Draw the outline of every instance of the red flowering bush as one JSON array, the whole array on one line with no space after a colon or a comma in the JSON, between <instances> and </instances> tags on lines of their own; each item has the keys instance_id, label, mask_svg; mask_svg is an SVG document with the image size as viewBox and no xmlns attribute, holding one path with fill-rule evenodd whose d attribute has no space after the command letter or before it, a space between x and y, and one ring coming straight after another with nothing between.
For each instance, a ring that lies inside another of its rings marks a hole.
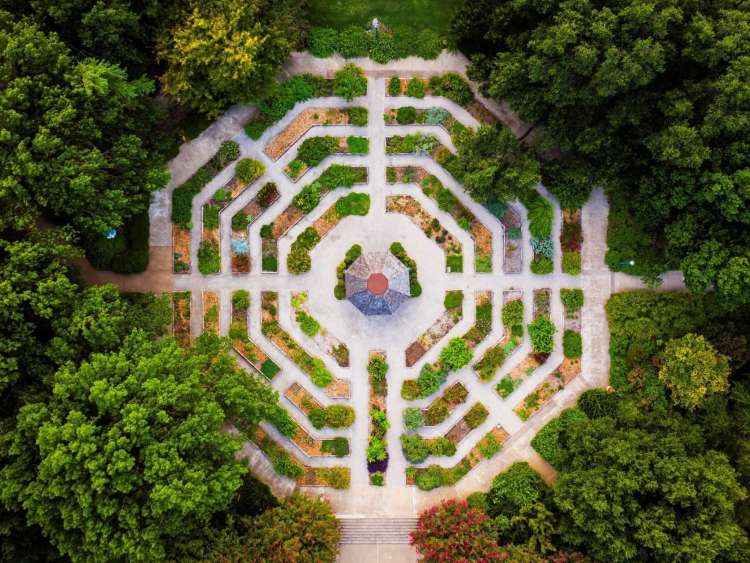
<instances>
[{"instance_id":1,"label":"red flowering bush","mask_svg":"<svg viewBox=\"0 0 750 563\"><path fill-rule=\"evenodd\" d=\"M491 522L484 512L471 508L466 501L445 500L438 506L434 506L422 512L419 517L417 529L411 533L411 541L425 562L442 562L497 561L501 556L498 546L492 537Z\"/></svg>"}]
</instances>

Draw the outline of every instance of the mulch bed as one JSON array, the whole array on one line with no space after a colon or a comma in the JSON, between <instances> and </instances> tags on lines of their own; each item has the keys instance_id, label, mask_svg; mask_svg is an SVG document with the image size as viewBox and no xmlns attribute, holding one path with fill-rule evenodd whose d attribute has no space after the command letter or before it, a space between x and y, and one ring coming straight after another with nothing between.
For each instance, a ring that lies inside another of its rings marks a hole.
<instances>
[{"instance_id":1,"label":"mulch bed","mask_svg":"<svg viewBox=\"0 0 750 563\"><path fill-rule=\"evenodd\" d=\"M304 110L283 130L266 145L264 151L272 160L276 161L308 131L314 126L327 125L347 125L349 122L349 112L336 108L309 108Z\"/></svg>"}]
</instances>

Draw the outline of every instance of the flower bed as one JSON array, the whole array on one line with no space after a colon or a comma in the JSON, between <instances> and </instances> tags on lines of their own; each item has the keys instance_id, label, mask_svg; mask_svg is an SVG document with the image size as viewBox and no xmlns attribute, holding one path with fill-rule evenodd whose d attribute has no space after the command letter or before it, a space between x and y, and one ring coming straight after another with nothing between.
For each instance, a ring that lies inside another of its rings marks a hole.
<instances>
[{"instance_id":1,"label":"flower bed","mask_svg":"<svg viewBox=\"0 0 750 563\"><path fill-rule=\"evenodd\" d=\"M420 133L415 133L402 136L392 136L386 138L386 155L406 155L429 156L442 165L455 156L446 146L442 145L436 137Z\"/></svg>"},{"instance_id":2,"label":"flower bed","mask_svg":"<svg viewBox=\"0 0 750 563\"><path fill-rule=\"evenodd\" d=\"M442 315L421 335L408 347L405 353L406 366L410 367L414 365L439 341L463 318L463 305L462 301L458 304L446 309Z\"/></svg>"},{"instance_id":3,"label":"flower bed","mask_svg":"<svg viewBox=\"0 0 750 563\"><path fill-rule=\"evenodd\" d=\"M523 268L522 224L521 217L519 213L507 206L499 217L503 226L504 251L503 268L504 273L508 274L521 272Z\"/></svg>"},{"instance_id":4,"label":"flower bed","mask_svg":"<svg viewBox=\"0 0 750 563\"><path fill-rule=\"evenodd\" d=\"M514 408L514 412L524 421L528 420L532 415L544 407L552 398L556 393L562 389L581 372L580 361L566 358L551 374L530 393L526 396L523 402Z\"/></svg>"},{"instance_id":5,"label":"flower bed","mask_svg":"<svg viewBox=\"0 0 750 563\"><path fill-rule=\"evenodd\" d=\"M567 274L576 275L581 275L581 253L583 240L581 220L581 209L575 209L567 208L563 210L563 221L560 238L561 248L563 253L562 260L562 271Z\"/></svg>"},{"instance_id":6,"label":"flower bed","mask_svg":"<svg viewBox=\"0 0 750 563\"><path fill-rule=\"evenodd\" d=\"M247 205L232 218L232 238L230 242L232 273L247 273L251 271L250 251L248 229L265 211L279 199L280 195L276 185L270 182L265 184Z\"/></svg>"},{"instance_id":7,"label":"flower bed","mask_svg":"<svg viewBox=\"0 0 750 563\"><path fill-rule=\"evenodd\" d=\"M388 184L402 183L407 184L416 183L421 184L421 182L431 174L428 171L422 167L406 166L400 167L386 167L386 180Z\"/></svg>"},{"instance_id":8,"label":"flower bed","mask_svg":"<svg viewBox=\"0 0 750 563\"><path fill-rule=\"evenodd\" d=\"M486 408L481 402L477 402L471 408L445 435L446 438L457 445L473 430L479 427L485 421L489 414Z\"/></svg>"},{"instance_id":9,"label":"flower bed","mask_svg":"<svg viewBox=\"0 0 750 563\"><path fill-rule=\"evenodd\" d=\"M308 292L301 292L299 293L292 293L291 299L293 320L297 322L303 332L315 341L318 346L332 357L340 367L349 367L349 350L347 346L316 321L310 314L307 304Z\"/></svg>"},{"instance_id":10,"label":"flower bed","mask_svg":"<svg viewBox=\"0 0 750 563\"><path fill-rule=\"evenodd\" d=\"M297 485L308 487L331 487L335 489L347 489L350 487L351 475L350 467L312 467L306 466L304 475L297 480Z\"/></svg>"},{"instance_id":11,"label":"flower bed","mask_svg":"<svg viewBox=\"0 0 750 563\"><path fill-rule=\"evenodd\" d=\"M239 145L232 141L225 141L211 159L186 181L172 192L172 206L171 219L175 227L173 231L174 259L173 269L175 273L185 273L190 271L191 267L190 230L192 226L192 202L194 197L224 168L239 157Z\"/></svg>"},{"instance_id":12,"label":"flower bed","mask_svg":"<svg viewBox=\"0 0 750 563\"><path fill-rule=\"evenodd\" d=\"M191 291L173 293L173 334L177 339L181 345L186 347L190 345L191 337L190 323L191 309Z\"/></svg>"},{"instance_id":13,"label":"flower bed","mask_svg":"<svg viewBox=\"0 0 750 563\"><path fill-rule=\"evenodd\" d=\"M302 189L294 198L291 204L277 217L271 223L264 225L260 232L262 240L262 272L278 272L278 245L277 241L299 222L303 217L315 209L322 198L332 190L338 188L347 188L367 182L367 169L363 167L354 167L339 165L331 165L320 176L316 181Z\"/></svg>"},{"instance_id":14,"label":"flower bed","mask_svg":"<svg viewBox=\"0 0 750 563\"><path fill-rule=\"evenodd\" d=\"M415 261L407 254L405 249L400 242L394 242L389 247L389 251L409 270L410 297L417 297L421 295L422 289L418 281L417 266Z\"/></svg>"},{"instance_id":15,"label":"flower bed","mask_svg":"<svg viewBox=\"0 0 750 563\"><path fill-rule=\"evenodd\" d=\"M473 369L483 381L491 381L505 361L521 343L523 336L523 313L522 290L505 290L503 294L503 303L502 320L504 328L504 335L500 342L488 348L480 360L473 365Z\"/></svg>"},{"instance_id":16,"label":"flower bed","mask_svg":"<svg viewBox=\"0 0 750 563\"><path fill-rule=\"evenodd\" d=\"M432 465L426 468L410 467L406 469L406 479L408 485L414 485L423 490L431 490L441 486L450 486L455 484L462 478L475 466L484 459L490 459L502 448L502 444L507 440L508 434L502 427L498 425L485 435L470 452L455 465L449 468L444 468L437 465Z\"/></svg>"},{"instance_id":17,"label":"flower bed","mask_svg":"<svg viewBox=\"0 0 750 563\"><path fill-rule=\"evenodd\" d=\"M353 108L308 108L299 113L290 124L286 127L269 142L263 150L274 161L278 160L282 155L314 126L331 126L344 125L367 126L367 109L363 107Z\"/></svg>"},{"instance_id":18,"label":"flower bed","mask_svg":"<svg viewBox=\"0 0 750 563\"><path fill-rule=\"evenodd\" d=\"M448 418L458 405L463 404L466 400L468 396L468 391L461 382L456 382L451 386L438 398L433 401L427 408L423 409L424 423L426 427L438 425Z\"/></svg>"},{"instance_id":19,"label":"flower bed","mask_svg":"<svg viewBox=\"0 0 750 563\"><path fill-rule=\"evenodd\" d=\"M462 246L460 242L442 226L438 220L424 210L420 203L408 195L392 195L386 197L386 211L392 213L401 213L410 218L422 231L425 235L436 243L444 251L446 258L446 272L463 272L463 261Z\"/></svg>"},{"instance_id":20,"label":"flower bed","mask_svg":"<svg viewBox=\"0 0 750 563\"><path fill-rule=\"evenodd\" d=\"M389 426L385 404L387 395L387 375L388 367L385 352L378 350L371 350L368 355L369 403L368 407L369 417L369 435L367 453L368 472L370 476L370 484L383 487L388 463L387 444L385 438L386 432Z\"/></svg>"},{"instance_id":21,"label":"flower bed","mask_svg":"<svg viewBox=\"0 0 750 563\"><path fill-rule=\"evenodd\" d=\"M553 261L554 249L551 237L554 213L551 203L536 190L529 190L519 197L528 212L529 231L531 236L531 245L534 253L530 268L532 273L540 275L550 274L553 270Z\"/></svg>"},{"instance_id":22,"label":"flower bed","mask_svg":"<svg viewBox=\"0 0 750 563\"><path fill-rule=\"evenodd\" d=\"M246 290L238 290L233 292L232 299L232 314L229 334L234 350L256 371L271 381L280 370L279 366L258 346L248 336L248 320L249 296Z\"/></svg>"},{"instance_id":23,"label":"flower bed","mask_svg":"<svg viewBox=\"0 0 750 563\"><path fill-rule=\"evenodd\" d=\"M298 181L307 171L316 166L329 156L339 154L349 154L360 155L367 154L369 150L369 142L367 138L355 136L343 137L324 136L320 137L308 137L303 141L298 150L297 157L284 167L284 172L287 177L294 182Z\"/></svg>"},{"instance_id":24,"label":"flower bed","mask_svg":"<svg viewBox=\"0 0 750 563\"><path fill-rule=\"evenodd\" d=\"M349 380L335 379L333 375L326 367L321 359L313 357L308 353L285 331L280 327L278 319L278 293L265 291L261 293L262 332L276 347L305 373L309 376L314 384L324 389L327 395L332 398L350 398Z\"/></svg>"},{"instance_id":25,"label":"flower bed","mask_svg":"<svg viewBox=\"0 0 750 563\"><path fill-rule=\"evenodd\" d=\"M467 128L460 122L447 110L441 107L435 107L427 109L416 108L409 106L397 108L386 108L384 115L384 120L386 125L392 126L417 124L418 125L438 126L442 128L452 137Z\"/></svg>"},{"instance_id":26,"label":"flower bed","mask_svg":"<svg viewBox=\"0 0 750 563\"><path fill-rule=\"evenodd\" d=\"M428 79L416 77L412 78L403 78L395 76L390 79L387 90L387 96L405 96L422 98L426 95L446 97L461 106L468 106L475 100L474 95L468 83L458 73L447 73L442 75L437 75Z\"/></svg>"},{"instance_id":27,"label":"flower bed","mask_svg":"<svg viewBox=\"0 0 750 563\"><path fill-rule=\"evenodd\" d=\"M219 296L217 292L204 291L202 294L203 318L203 331L206 333L210 333L218 336L219 332L219 321L220 307Z\"/></svg>"},{"instance_id":28,"label":"flower bed","mask_svg":"<svg viewBox=\"0 0 750 563\"><path fill-rule=\"evenodd\" d=\"M336 227L340 220L348 216L364 216L369 212L370 204L370 197L369 193L352 192L340 198L317 219L312 225L303 231L291 245L291 250L287 257L287 269L290 274L299 274L307 272L311 269L312 263L309 253L328 233Z\"/></svg>"},{"instance_id":29,"label":"flower bed","mask_svg":"<svg viewBox=\"0 0 750 563\"><path fill-rule=\"evenodd\" d=\"M297 424L295 433L291 436L291 442L303 453L309 457L346 457L349 453L349 441L343 437L323 440L315 438L308 433L301 425Z\"/></svg>"},{"instance_id":30,"label":"flower bed","mask_svg":"<svg viewBox=\"0 0 750 563\"><path fill-rule=\"evenodd\" d=\"M341 300L345 299L346 297L345 272L362 253L361 245L355 244L346 252L345 259L337 267L337 283L334 289L334 295L336 299Z\"/></svg>"},{"instance_id":31,"label":"flower bed","mask_svg":"<svg viewBox=\"0 0 750 563\"><path fill-rule=\"evenodd\" d=\"M492 299L493 295L492 291L486 290L479 290L475 292L475 322L472 327L463 337L469 347L473 349L487 337L492 329Z\"/></svg>"},{"instance_id":32,"label":"flower bed","mask_svg":"<svg viewBox=\"0 0 750 563\"><path fill-rule=\"evenodd\" d=\"M212 204L205 204L202 209L202 235L198 255L199 260L198 265L199 271L203 274L209 274L218 273L221 267L220 254L219 206Z\"/></svg>"},{"instance_id":33,"label":"flower bed","mask_svg":"<svg viewBox=\"0 0 750 563\"><path fill-rule=\"evenodd\" d=\"M544 289L534 290L534 307L533 316L534 320L528 328L532 341L532 352L525 357L520 364L514 367L512 371L497 384L496 390L502 398L506 398L539 367L544 364L552 351L551 347L545 350L540 349L538 341L535 342L536 327L545 325L551 327L552 333L548 333L548 339L551 343L554 328L549 319L549 309L550 289Z\"/></svg>"}]
</instances>

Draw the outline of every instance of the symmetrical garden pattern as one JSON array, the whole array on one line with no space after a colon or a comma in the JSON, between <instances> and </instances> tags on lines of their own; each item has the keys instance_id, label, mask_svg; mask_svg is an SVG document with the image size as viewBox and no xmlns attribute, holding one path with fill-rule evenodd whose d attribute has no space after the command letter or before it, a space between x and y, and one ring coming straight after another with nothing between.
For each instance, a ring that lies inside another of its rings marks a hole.
<instances>
[{"instance_id":1,"label":"symmetrical garden pattern","mask_svg":"<svg viewBox=\"0 0 750 563\"><path fill-rule=\"evenodd\" d=\"M281 402L295 422L295 428L276 428L267 424L246 439L262 450L279 475L302 486L397 491L408 486L426 490L453 485L484 460L503 455L503 447L581 372L581 214L560 209L542 187L526 200L488 209L474 201L441 165L454 154L453 135L498 118L453 77L444 78L462 97L446 98L432 81L403 77L367 77L367 93L352 100L321 96L298 104L256 139L242 133L235 137L185 186L176 190L174 221L175 269L175 332L185 342L206 330L230 336L239 361L251 377L263 377L280 392ZM550 227L540 235L536 219L546 214ZM247 130L258 137L258 127Z\"/></svg>"}]
</instances>

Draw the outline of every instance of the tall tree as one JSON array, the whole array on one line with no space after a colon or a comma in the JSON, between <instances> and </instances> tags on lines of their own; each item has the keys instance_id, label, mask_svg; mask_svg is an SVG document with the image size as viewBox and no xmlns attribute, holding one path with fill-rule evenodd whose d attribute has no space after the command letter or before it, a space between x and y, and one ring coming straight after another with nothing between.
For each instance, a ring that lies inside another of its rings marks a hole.
<instances>
[{"instance_id":1,"label":"tall tree","mask_svg":"<svg viewBox=\"0 0 750 563\"><path fill-rule=\"evenodd\" d=\"M52 377L52 398L22 406L5 465L0 471L0 500L10 510L24 509L29 523L39 526L61 553L75 561L158 560L177 552L183 542L200 540L213 515L227 510L246 472L245 464L234 457L242 442L222 429L227 419L237 418L250 427L276 414L278 395L269 386L241 372L228 352L227 343L215 337L201 337L195 349L183 350L174 339L152 340L137 330L125 339L120 351L94 354L80 365L66 364Z\"/></svg>"},{"instance_id":2,"label":"tall tree","mask_svg":"<svg viewBox=\"0 0 750 563\"><path fill-rule=\"evenodd\" d=\"M121 225L125 219L147 208L151 192L164 186L169 177L159 157L143 139L149 139L153 129L150 93L155 89L153 83L145 79L129 80L124 70L114 64L90 58L76 61L56 35L45 33L27 20L13 21L8 13L0 11L0 67L4 87L0 92L0 152L1 170L0 186L0 229L29 229L40 215L69 224L83 232L99 234Z\"/></svg>"},{"instance_id":3,"label":"tall tree","mask_svg":"<svg viewBox=\"0 0 750 563\"><path fill-rule=\"evenodd\" d=\"M299 41L307 3L293 0L210 0L194 4L191 13L162 42L160 52L168 67L162 79L164 91L185 104L201 112L216 115L233 104L257 98L269 89L279 68Z\"/></svg>"},{"instance_id":4,"label":"tall tree","mask_svg":"<svg viewBox=\"0 0 750 563\"><path fill-rule=\"evenodd\" d=\"M610 189L613 212L610 223L609 264L617 269L635 259L634 273L649 274L674 266L684 270L688 287L697 292L714 285L729 309L750 301L750 256L745 235L750 227L750 147L745 140L750 136L750 12L745 1L731 0L682 2L677 0L614 0L491 2L466 2L458 12L453 26L460 42L478 52L469 74L483 81L485 94L509 102L524 120L537 124L540 153L554 147L557 158L543 161L542 180L566 199L578 199L582 180Z\"/></svg>"}]
</instances>

